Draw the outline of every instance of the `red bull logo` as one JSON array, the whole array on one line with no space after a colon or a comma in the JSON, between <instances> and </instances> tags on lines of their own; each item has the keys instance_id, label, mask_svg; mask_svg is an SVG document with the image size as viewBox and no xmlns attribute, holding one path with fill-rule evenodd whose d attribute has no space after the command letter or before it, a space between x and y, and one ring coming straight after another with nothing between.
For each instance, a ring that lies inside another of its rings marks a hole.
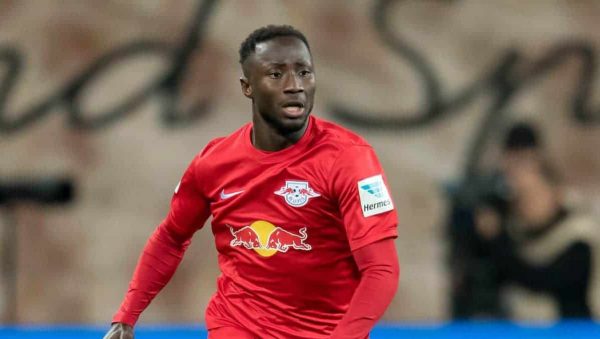
<instances>
[{"instance_id":1,"label":"red bull logo","mask_svg":"<svg viewBox=\"0 0 600 339\"><path fill-rule=\"evenodd\" d=\"M283 197L288 205L295 207L302 207L308 203L309 199L321 196L310 187L308 182L304 181L298 181L286 180L286 184L277 191L274 192L275 194Z\"/></svg>"},{"instance_id":2,"label":"red bull logo","mask_svg":"<svg viewBox=\"0 0 600 339\"><path fill-rule=\"evenodd\" d=\"M252 249L262 256L267 257L271 256L278 252L286 253L291 249L308 251L312 249L311 245L305 243L307 238L306 227L299 229L298 234L289 231L265 221L256 221L249 225L236 230L232 227L228 225L232 234L233 238L229 244L233 247L240 246L248 249Z\"/></svg>"}]
</instances>

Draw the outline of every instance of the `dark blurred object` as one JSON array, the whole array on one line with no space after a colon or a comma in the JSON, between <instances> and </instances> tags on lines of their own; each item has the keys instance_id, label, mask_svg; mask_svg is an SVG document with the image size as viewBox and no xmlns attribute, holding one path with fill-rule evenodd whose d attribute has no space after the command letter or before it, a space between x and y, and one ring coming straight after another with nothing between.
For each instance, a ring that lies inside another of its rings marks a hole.
<instances>
[{"instance_id":1,"label":"dark blurred object","mask_svg":"<svg viewBox=\"0 0 600 339\"><path fill-rule=\"evenodd\" d=\"M489 209L499 217L499 224L502 232L505 231L510 211L511 192L503 171L503 166L500 162L496 168L488 172L467 176L457 183L445 186L445 190L450 203L446 227L450 244L448 262L452 279L450 300L452 317L456 319L473 318L503 318L507 315L500 299L500 290L502 283L502 277L493 260L486 240L479 235L475 224L476 212L484 208ZM512 125L505 133L501 143L503 161L509 163L526 153L536 154L541 145L541 140L536 129L529 122L519 122Z\"/></svg>"},{"instance_id":2,"label":"dark blurred object","mask_svg":"<svg viewBox=\"0 0 600 339\"><path fill-rule=\"evenodd\" d=\"M450 205L447 227L450 242L449 264L452 280L451 293L452 318L504 318L508 315L523 319L549 319L551 314L564 318L589 318L593 315L590 306L595 299L592 291L598 286L591 273L596 271L595 263L600 263L600 259L595 259L597 225L595 220L573 206L567 206L562 193L560 177L545 154L542 139L533 124L520 122L508 129L501 143L502 151L495 168L486 173L467 171L464 179L457 185L447 188ZM546 303L541 307L531 307L532 303L543 299ZM510 286L515 298L510 298L505 286Z\"/></svg>"},{"instance_id":3,"label":"dark blurred object","mask_svg":"<svg viewBox=\"0 0 600 339\"><path fill-rule=\"evenodd\" d=\"M508 207L507 204L510 198L510 190L503 175L499 172L493 172L495 173L483 174L469 178L462 182L454 184L449 184L444 187L447 195L457 207L469 208L473 208L483 204L490 205L498 209L503 215Z\"/></svg>"},{"instance_id":4,"label":"dark blurred object","mask_svg":"<svg viewBox=\"0 0 600 339\"><path fill-rule=\"evenodd\" d=\"M72 180L67 178L48 178L44 179L22 179L11 181L0 181L0 204L6 204L15 201L30 201L45 204L61 204L69 202L73 199L73 195L74 189Z\"/></svg>"},{"instance_id":5,"label":"dark blurred object","mask_svg":"<svg viewBox=\"0 0 600 339\"><path fill-rule=\"evenodd\" d=\"M74 187L73 180L69 178L63 177L61 178L27 179L20 179L12 181L4 180L0 182L0 207L3 207L4 227L2 238L2 269L1 274L5 282L4 289L5 308L3 313L4 323L17 323L17 271L17 225L14 219L12 208L13 203L28 201L36 203L55 205L68 203L72 201L74 197Z\"/></svg>"},{"instance_id":6,"label":"dark blurred object","mask_svg":"<svg viewBox=\"0 0 600 339\"><path fill-rule=\"evenodd\" d=\"M491 261L489 250L484 242L478 235L475 229L475 212L478 207L485 206L494 209L500 217L503 225L507 216L510 193L503 177L498 173L494 173L470 178L460 184L446 186L446 192L450 200L449 216L446 225L450 242L449 257L450 276L452 277L451 292L451 309L452 317L456 319L475 318L502 318L506 315L500 301L500 292L499 274Z\"/></svg>"}]
</instances>

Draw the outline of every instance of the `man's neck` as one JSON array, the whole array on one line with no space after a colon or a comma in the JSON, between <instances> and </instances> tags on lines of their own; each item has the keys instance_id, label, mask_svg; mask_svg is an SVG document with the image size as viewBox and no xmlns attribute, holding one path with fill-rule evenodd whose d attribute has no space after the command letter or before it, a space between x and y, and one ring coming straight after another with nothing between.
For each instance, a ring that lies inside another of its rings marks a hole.
<instances>
[{"instance_id":1,"label":"man's neck","mask_svg":"<svg viewBox=\"0 0 600 339\"><path fill-rule=\"evenodd\" d=\"M265 121L257 114L253 114L253 126L251 136L251 141L254 147L261 150L270 152L279 151L291 146L298 142L304 134L308 125L308 121L300 130L286 134L283 134L278 130Z\"/></svg>"}]
</instances>

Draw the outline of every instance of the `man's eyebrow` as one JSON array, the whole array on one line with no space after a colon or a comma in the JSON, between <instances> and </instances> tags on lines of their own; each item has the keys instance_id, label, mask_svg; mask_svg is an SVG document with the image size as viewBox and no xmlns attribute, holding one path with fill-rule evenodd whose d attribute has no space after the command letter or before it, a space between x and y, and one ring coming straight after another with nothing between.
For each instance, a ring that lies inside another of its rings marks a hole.
<instances>
[{"instance_id":1,"label":"man's eyebrow","mask_svg":"<svg viewBox=\"0 0 600 339\"><path fill-rule=\"evenodd\" d=\"M273 66L278 67L286 66L286 63L278 62L263 62L263 65L271 67Z\"/></svg>"},{"instance_id":2,"label":"man's eyebrow","mask_svg":"<svg viewBox=\"0 0 600 339\"><path fill-rule=\"evenodd\" d=\"M283 67L287 66L287 63L279 62L263 62L262 64L267 67ZM299 66L306 67L311 66L311 64L301 61L299 61L294 63L295 66Z\"/></svg>"},{"instance_id":3,"label":"man's eyebrow","mask_svg":"<svg viewBox=\"0 0 600 339\"><path fill-rule=\"evenodd\" d=\"M304 66L308 67L313 66L309 63L307 63L303 61L298 61L300 62L296 62L295 65L298 66Z\"/></svg>"}]
</instances>

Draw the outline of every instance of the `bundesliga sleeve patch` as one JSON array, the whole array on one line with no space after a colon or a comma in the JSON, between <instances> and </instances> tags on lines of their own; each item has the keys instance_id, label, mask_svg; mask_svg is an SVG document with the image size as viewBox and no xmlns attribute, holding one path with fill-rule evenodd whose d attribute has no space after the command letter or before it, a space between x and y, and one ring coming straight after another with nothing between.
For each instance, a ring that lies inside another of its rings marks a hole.
<instances>
[{"instance_id":1,"label":"bundesliga sleeve patch","mask_svg":"<svg viewBox=\"0 0 600 339\"><path fill-rule=\"evenodd\" d=\"M394 209L393 203L391 199L386 186L381 175L377 175L359 181L358 186L360 201L362 210L364 217L367 217L390 211Z\"/></svg>"}]
</instances>

